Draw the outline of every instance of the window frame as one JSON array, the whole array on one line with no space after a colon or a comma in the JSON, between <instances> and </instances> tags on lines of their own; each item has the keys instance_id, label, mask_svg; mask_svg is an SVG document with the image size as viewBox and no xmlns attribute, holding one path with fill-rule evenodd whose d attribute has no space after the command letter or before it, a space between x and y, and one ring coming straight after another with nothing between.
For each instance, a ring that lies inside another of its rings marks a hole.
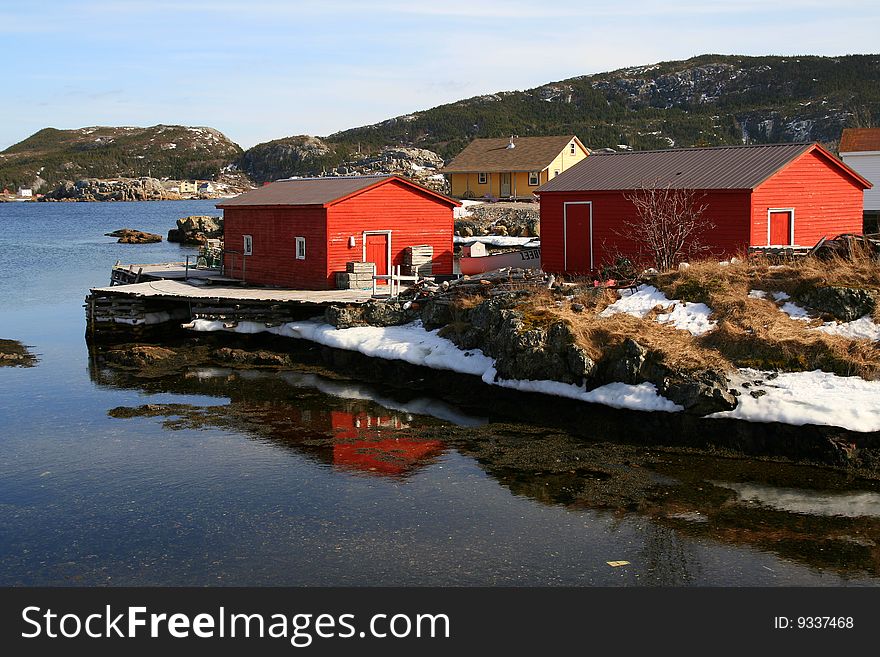
<instances>
[{"instance_id":1,"label":"window frame","mask_svg":"<svg viewBox=\"0 0 880 657\"><path fill-rule=\"evenodd\" d=\"M295 236L295 258L298 260L305 260L307 251L306 250L306 236Z\"/></svg>"},{"instance_id":2,"label":"window frame","mask_svg":"<svg viewBox=\"0 0 880 657\"><path fill-rule=\"evenodd\" d=\"M243 255L249 256L253 254L253 236L250 234L243 234Z\"/></svg>"},{"instance_id":3,"label":"window frame","mask_svg":"<svg viewBox=\"0 0 880 657\"><path fill-rule=\"evenodd\" d=\"M528 172L528 186L540 186L540 171L536 172Z\"/></svg>"},{"instance_id":4,"label":"window frame","mask_svg":"<svg viewBox=\"0 0 880 657\"><path fill-rule=\"evenodd\" d=\"M576 153L576 146L574 142L571 142L570 145L570 155L575 155Z\"/></svg>"},{"instance_id":5,"label":"window frame","mask_svg":"<svg viewBox=\"0 0 880 657\"><path fill-rule=\"evenodd\" d=\"M486 172L478 172L478 184L488 184L488 173Z\"/></svg>"}]
</instances>

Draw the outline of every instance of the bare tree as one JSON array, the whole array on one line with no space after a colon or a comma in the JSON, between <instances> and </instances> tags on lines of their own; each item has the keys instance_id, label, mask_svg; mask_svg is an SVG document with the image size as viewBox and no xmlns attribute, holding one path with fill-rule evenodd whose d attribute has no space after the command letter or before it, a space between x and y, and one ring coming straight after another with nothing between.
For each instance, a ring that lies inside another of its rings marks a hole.
<instances>
[{"instance_id":1,"label":"bare tree","mask_svg":"<svg viewBox=\"0 0 880 657\"><path fill-rule=\"evenodd\" d=\"M656 268L661 271L673 268L676 263L707 249L700 241L702 233L715 227L706 214L708 206L704 201L704 195L699 195L693 190L654 186L641 188L625 196L635 207L638 218L624 223L627 236L637 242L648 251Z\"/></svg>"}]
</instances>

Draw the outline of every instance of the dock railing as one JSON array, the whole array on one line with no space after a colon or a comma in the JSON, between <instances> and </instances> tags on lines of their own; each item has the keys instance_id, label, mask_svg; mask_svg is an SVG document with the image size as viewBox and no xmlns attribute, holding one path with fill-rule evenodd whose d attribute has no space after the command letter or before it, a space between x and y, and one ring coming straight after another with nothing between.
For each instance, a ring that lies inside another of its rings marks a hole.
<instances>
[{"instance_id":1,"label":"dock railing","mask_svg":"<svg viewBox=\"0 0 880 657\"><path fill-rule=\"evenodd\" d=\"M401 265L392 266L391 274L383 275L373 275L372 297L379 297L377 282L381 280L388 282L388 297L394 297L399 295L402 288L402 283L406 281L414 283L421 279L419 276L409 275L403 275L401 272Z\"/></svg>"}]
</instances>

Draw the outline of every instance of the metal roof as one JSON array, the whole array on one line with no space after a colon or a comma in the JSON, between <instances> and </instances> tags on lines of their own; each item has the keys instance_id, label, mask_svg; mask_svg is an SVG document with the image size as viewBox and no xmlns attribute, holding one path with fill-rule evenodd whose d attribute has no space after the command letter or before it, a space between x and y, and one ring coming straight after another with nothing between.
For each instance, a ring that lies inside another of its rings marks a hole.
<instances>
[{"instance_id":1,"label":"metal roof","mask_svg":"<svg viewBox=\"0 0 880 657\"><path fill-rule=\"evenodd\" d=\"M564 136L518 137L513 138L514 148L508 148L510 141L509 137L499 138L485 138L475 139L446 166L442 169L443 173L491 172L540 171L549 166L552 162L568 145L572 139L577 139L573 134Z\"/></svg>"},{"instance_id":2,"label":"metal roof","mask_svg":"<svg viewBox=\"0 0 880 657\"><path fill-rule=\"evenodd\" d=\"M375 175L371 176L347 176L312 178L296 178L280 180L219 203L215 207L222 208L257 206L327 206L371 187L394 180L431 195L454 206L458 205L457 201L413 182L393 175Z\"/></svg>"},{"instance_id":3,"label":"metal roof","mask_svg":"<svg viewBox=\"0 0 880 657\"><path fill-rule=\"evenodd\" d=\"M880 151L880 128L848 128L843 130L838 150L841 154L853 152L876 151Z\"/></svg>"},{"instance_id":4,"label":"metal roof","mask_svg":"<svg viewBox=\"0 0 880 657\"><path fill-rule=\"evenodd\" d=\"M811 149L817 149L824 153L815 143L782 144L672 149L649 151L633 151L613 153L595 153L538 188L537 193L575 191L625 190L653 187L706 190L715 189L753 189L786 165ZM829 158L850 170L828 153Z\"/></svg>"}]
</instances>

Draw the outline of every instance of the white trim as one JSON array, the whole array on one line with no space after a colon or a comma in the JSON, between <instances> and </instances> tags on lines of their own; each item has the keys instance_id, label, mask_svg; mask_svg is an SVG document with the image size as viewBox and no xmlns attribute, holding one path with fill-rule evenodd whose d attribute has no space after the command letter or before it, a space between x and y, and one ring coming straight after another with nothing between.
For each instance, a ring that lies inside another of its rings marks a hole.
<instances>
[{"instance_id":1,"label":"white trim","mask_svg":"<svg viewBox=\"0 0 880 657\"><path fill-rule=\"evenodd\" d=\"M392 252L391 246L392 236L392 230L376 230L372 231L363 231L362 236L362 262L367 262L366 255L367 235L387 235L387 260L388 272L385 274L391 274L393 269L393 265L391 256ZM373 269L376 275L380 275L377 269Z\"/></svg>"},{"instance_id":2,"label":"white trim","mask_svg":"<svg viewBox=\"0 0 880 657\"><path fill-rule=\"evenodd\" d=\"M594 268L593 238L592 201L578 201L576 202L563 202L563 240L564 262L564 270L568 272L567 253L567 210L569 205L589 205L589 241L590 257L589 259L591 272Z\"/></svg>"},{"instance_id":3,"label":"white trim","mask_svg":"<svg viewBox=\"0 0 880 657\"><path fill-rule=\"evenodd\" d=\"M528 172L528 186L540 186L540 176L541 172L539 171ZM533 177L536 181L534 184L532 181Z\"/></svg>"},{"instance_id":4,"label":"white trim","mask_svg":"<svg viewBox=\"0 0 880 657\"><path fill-rule=\"evenodd\" d=\"M303 236L295 236L295 258L299 260L306 260L306 238ZM302 246L302 255L300 255L300 243Z\"/></svg>"},{"instance_id":5,"label":"white trim","mask_svg":"<svg viewBox=\"0 0 880 657\"><path fill-rule=\"evenodd\" d=\"M253 236L249 234L243 234L243 255L252 255L253 251Z\"/></svg>"},{"instance_id":6,"label":"white trim","mask_svg":"<svg viewBox=\"0 0 880 657\"><path fill-rule=\"evenodd\" d=\"M486 172L479 172L477 173L478 177L478 184L483 185L488 184L488 173Z\"/></svg>"},{"instance_id":7,"label":"white trim","mask_svg":"<svg viewBox=\"0 0 880 657\"><path fill-rule=\"evenodd\" d=\"M789 207L787 208L768 208L767 213L767 246L791 246L795 245L794 235L795 233L795 207ZM784 212L788 212L790 216L789 244L785 245L775 245L771 243L770 233L771 229L770 222L770 215L773 213L781 213Z\"/></svg>"}]
</instances>

